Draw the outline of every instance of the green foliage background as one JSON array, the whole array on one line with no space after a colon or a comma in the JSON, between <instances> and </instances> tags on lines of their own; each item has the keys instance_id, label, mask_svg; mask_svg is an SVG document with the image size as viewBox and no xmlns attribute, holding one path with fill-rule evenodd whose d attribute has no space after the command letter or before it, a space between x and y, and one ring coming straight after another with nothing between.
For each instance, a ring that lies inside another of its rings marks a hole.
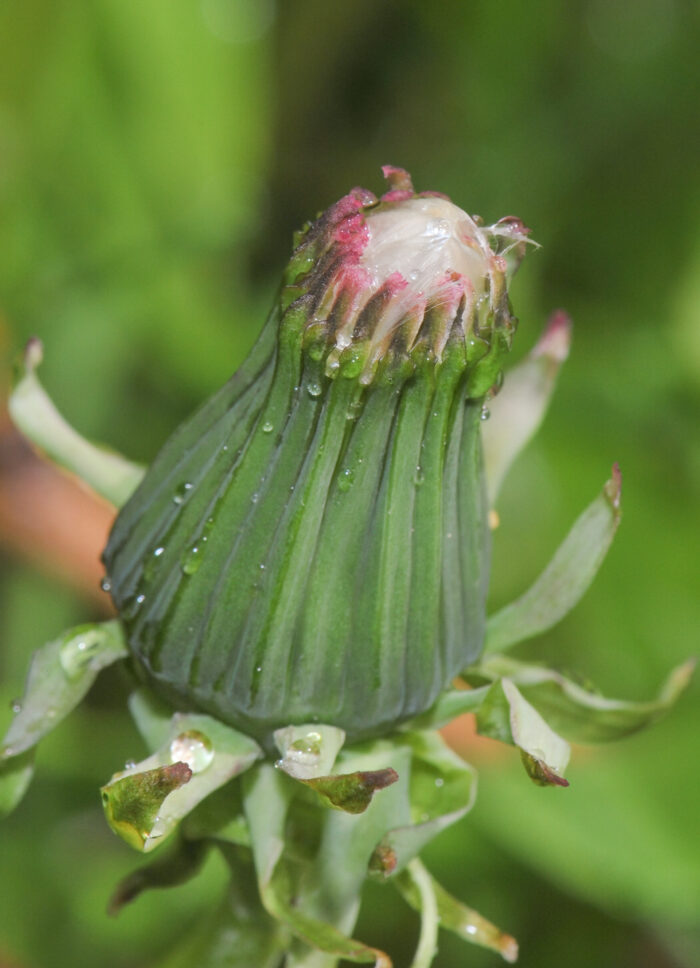
<instances>
[{"instance_id":1,"label":"green foliage background","mask_svg":"<svg viewBox=\"0 0 700 968\"><path fill-rule=\"evenodd\" d=\"M634 699L651 695L667 670L696 650L699 444L697 430L700 371L700 168L698 164L699 8L688 0L539 0L535 2L252 0L4 0L0 6L0 305L10 354L32 333L45 340L44 381L72 423L137 458L149 460L170 429L237 366L261 324L296 226L358 183L380 190L380 164L408 167L418 189L439 189L489 221L513 212L524 219L543 248L528 257L511 293L521 324L515 356L529 348L550 309L564 305L576 321L574 346L545 429L515 469L504 494L494 551L493 603L498 606L527 586L618 459L625 475L623 525L595 587L561 627L521 652L583 671L608 693ZM693 966L700 958L700 784L697 749L700 721L697 679L670 717L650 732L609 748L575 754L567 792L529 785L515 756L480 757L480 795L474 813L438 841L427 860L453 891L520 938L522 966ZM141 751L124 713L125 684L108 675L81 710L40 751L38 777L23 807L0 830L0 964L38 968L151 965L216 899L225 873L214 861L194 884L142 898L115 921L103 913L112 885L139 860L107 830L96 789L125 759ZM0 560L2 727L33 648L94 608L56 581L5 554ZM372 887L361 934L405 963L417 929L412 916L384 890ZM497 958L443 939L439 967L496 965Z\"/></svg>"}]
</instances>

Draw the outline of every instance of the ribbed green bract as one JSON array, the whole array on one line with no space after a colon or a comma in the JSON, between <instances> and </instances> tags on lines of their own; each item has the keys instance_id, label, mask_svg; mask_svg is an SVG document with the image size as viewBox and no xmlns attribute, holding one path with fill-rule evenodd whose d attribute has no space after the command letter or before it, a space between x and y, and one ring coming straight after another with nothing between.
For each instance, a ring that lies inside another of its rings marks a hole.
<instances>
[{"instance_id":1,"label":"ribbed green bract","mask_svg":"<svg viewBox=\"0 0 700 968\"><path fill-rule=\"evenodd\" d=\"M175 432L116 521L104 557L113 597L128 632L129 648L144 679L179 709L205 711L269 744L271 731L291 723L323 722L343 728L351 740L380 733L430 707L456 674L479 655L484 635L489 543L479 432L483 393L497 377L504 326L470 340L464 321L464 300L453 310L437 356L430 304L411 346L401 346L401 327L368 379L362 340L329 365L329 343L319 339L319 293L307 281L319 264L317 222L290 263L281 300L245 364L224 387ZM443 299L435 317L445 329Z\"/></svg>"}]
</instances>

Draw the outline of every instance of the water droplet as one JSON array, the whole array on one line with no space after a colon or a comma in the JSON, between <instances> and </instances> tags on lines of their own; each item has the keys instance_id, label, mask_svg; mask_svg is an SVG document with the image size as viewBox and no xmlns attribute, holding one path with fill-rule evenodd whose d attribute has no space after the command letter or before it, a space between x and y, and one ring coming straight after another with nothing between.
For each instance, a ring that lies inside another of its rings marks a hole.
<instances>
[{"instance_id":1,"label":"water droplet","mask_svg":"<svg viewBox=\"0 0 700 968\"><path fill-rule=\"evenodd\" d=\"M435 779L435 786L439 788L443 786L444 784L444 779L439 777Z\"/></svg>"},{"instance_id":2,"label":"water droplet","mask_svg":"<svg viewBox=\"0 0 700 968\"><path fill-rule=\"evenodd\" d=\"M100 588L105 592L111 592L111 580L106 576L100 581Z\"/></svg>"},{"instance_id":3,"label":"water droplet","mask_svg":"<svg viewBox=\"0 0 700 968\"><path fill-rule=\"evenodd\" d=\"M265 563L260 563L259 566L260 570L265 570L266 566Z\"/></svg>"},{"instance_id":4,"label":"water droplet","mask_svg":"<svg viewBox=\"0 0 700 968\"><path fill-rule=\"evenodd\" d=\"M127 760L124 765L124 770L132 770L137 766L136 761L132 760Z\"/></svg>"},{"instance_id":5,"label":"water droplet","mask_svg":"<svg viewBox=\"0 0 700 968\"><path fill-rule=\"evenodd\" d=\"M422 468L418 465L415 472L413 480L416 487L420 487L425 481L425 476Z\"/></svg>"},{"instance_id":6,"label":"water droplet","mask_svg":"<svg viewBox=\"0 0 700 968\"><path fill-rule=\"evenodd\" d=\"M127 621L135 618L145 600L145 595L142 593L127 599L121 609L121 617Z\"/></svg>"},{"instance_id":7,"label":"water droplet","mask_svg":"<svg viewBox=\"0 0 700 968\"><path fill-rule=\"evenodd\" d=\"M347 492L351 487L354 481L354 472L349 468L345 468L340 474L338 478L338 489L342 492Z\"/></svg>"},{"instance_id":8,"label":"water droplet","mask_svg":"<svg viewBox=\"0 0 700 968\"><path fill-rule=\"evenodd\" d=\"M164 546L159 546L153 550L151 557L146 562L144 566L143 575L144 579L149 582L153 579L160 561L165 550Z\"/></svg>"},{"instance_id":9,"label":"water droplet","mask_svg":"<svg viewBox=\"0 0 700 968\"><path fill-rule=\"evenodd\" d=\"M259 501L259 496L258 492L254 492L251 496L251 502L255 504Z\"/></svg>"},{"instance_id":10,"label":"water droplet","mask_svg":"<svg viewBox=\"0 0 700 968\"><path fill-rule=\"evenodd\" d=\"M189 766L193 773L199 773L206 769L211 763L214 757L214 752L212 744L208 737L196 730L189 730L175 737L170 744L170 757L172 763L183 762Z\"/></svg>"},{"instance_id":11,"label":"water droplet","mask_svg":"<svg viewBox=\"0 0 700 968\"><path fill-rule=\"evenodd\" d=\"M68 679L77 679L89 665L92 659L99 653L101 641L101 634L96 630L90 630L70 638L62 645L59 655L60 664ZM46 715L50 718L56 715L55 711L47 710Z\"/></svg>"},{"instance_id":12,"label":"water droplet","mask_svg":"<svg viewBox=\"0 0 700 968\"><path fill-rule=\"evenodd\" d=\"M186 499L193 486L190 482L184 482L177 488L173 497L173 503L178 505L183 503Z\"/></svg>"},{"instance_id":13,"label":"water droplet","mask_svg":"<svg viewBox=\"0 0 700 968\"><path fill-rule=\"evenodd\" d=\"M316 382L309 382L306 388L308 393L312 398L316 398L320 396L322 391L322 388L320 384Z\"/></svg>"},{"instance_id":14,"label":"water droplet","mask_svg":"<svg viewBox=\"0 0 700 968\"><path fill-rule=\"evenodd\" d=\"M259 665L255 667L255 672L259 674L260 673L262 672L262 667L263 666Z\"/></svg>"},{"instance_id":15,"label":"water droplet","mask_svg":"<svg viewBox=\"0 0 700 968\"><path fill-rule=\"evenodd\" d=\"M19 714L22 710L22 702L18 699L13 699L10 705L11 711L15 714Z\"/></svg>"},{"instance_id":16,"label":"water droplet","mask_svg":"<svg viewBox=\"0 0 700 968\"><path fill-rule=\"evenodd\" d=\"M201 543L194 543L183 556L181 562L181 568L184 574L189 575L193 575L199 568L201 564L204 550Z\"/></svg>"},{"instance_id":17,"label":"water droplet","mask_svg":"<svg viewBox=\"0 0 700 968\"><path fill-rule=\"evenodd\" d=\"M480 420L484 421L488 420L490 416L490 412L488 408L484 405L481 410L480 415Z\"/></svg>"},{"instance_id":18,"label":"water droplet","mask_svg":"<svg viewBox=\"0 0 700 968\"><path fill-rule=\"evenodd\" d=\"M262 431L267 434L273 431L274 427L272 423L270 421L266 421L262 426Z\"/></svg>"}]
</instances>

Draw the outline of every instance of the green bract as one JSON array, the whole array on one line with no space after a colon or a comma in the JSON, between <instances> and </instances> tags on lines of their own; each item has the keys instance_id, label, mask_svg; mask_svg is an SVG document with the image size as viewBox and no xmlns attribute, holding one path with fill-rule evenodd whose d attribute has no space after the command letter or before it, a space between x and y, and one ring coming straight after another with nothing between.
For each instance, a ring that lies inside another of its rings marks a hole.
<instances>
[{"instance_id":1,"label":"green bract","mask_svg":"<svg viewBox=\"0 0 700 968\"><path fill-rule=\"evenodd\" d=\"M456 674L479 655L484 641L489 539L480 436L483 397L498 379L515 324L507 306L505 250L523 249L526 229L512 218L486 229L443 196L414 193L404 172L389 171L394 187L382 199L356 188L303 230L285 273L279 299L250 357L228 383L173 435L116 521L104 558L114 600L127 629L129 647L146 681L174 704L206 711L268 744L272 730L293 723L319 721L343 728L350 740L378 734L430 707Z\"/></svg>"}]
</instances>

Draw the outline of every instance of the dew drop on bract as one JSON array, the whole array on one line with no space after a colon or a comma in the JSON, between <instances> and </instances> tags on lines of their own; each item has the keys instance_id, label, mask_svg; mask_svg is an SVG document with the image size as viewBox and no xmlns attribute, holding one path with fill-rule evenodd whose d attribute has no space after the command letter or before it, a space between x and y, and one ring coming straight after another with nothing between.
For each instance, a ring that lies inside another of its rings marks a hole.
<instances>
[{"instance_id":1,"label":"dew drop on bract","mask_svg":"<svg viewBox=\"0 0 700 968\"><path fill-rule=\"evenodd\" d=\"M270 421L266 421L262 426L262 431L267 434L273 431L274 427Z\"/></svg>"},{"instance_id":2,"label":"dew drop on bract","mask_svg":"<svg viewBox=\"0 0 700 968\"><path fill-rule=\"evenodd\" d=\"M418 465L415 472L413 480L415 486L419 487L423 484L425 480L425 476L422 468Z\"/></svg>"},{"instance_id":3,"label":"dew drop on bract","mask_svg":"<svg viewBox=\"0 0 700 968\"><path fill-rule=\"evenodd\" d=\"M11 711L15 714L19 714L22 710L22 704L21 700L17 699L13 699L10 704Z\"/></svg>"},{"instance_id":4,"label":"dew drop on bract","mask_svg":"<svg viewBox=\"0 0 700 968\"><path fill-rule=\"evenodd\" d=\"M316 382L311 382L307 384L307 391L310 396L316 398L320 396L322 391L321 385Z\"/></svg>"},{"instance_id":5,"label":"dew drop on bract","mask_svg":"<svg viewBox=\"0 0 700 968\"><path fill-rule=\"evenodd\" d=\"M351 487L354 481L354 472L349 468L344 468L341 472L338 478L338 489L342 492L347 492Z\"/></svg>"},{"instance_id":6,"label":"dew drop on bract","mask_svg":"<svg viewBox=\"0 0 700 968\"><path fill-rule=\"evenodd\" d=\"M190 547L181 560L181 567L184 574L189 575L193 575L199 568L201 564L204 550L201 542L197 542Z\"/></svg>"},{"instance_id":7,"label":"dew drop on bract","mask_svg":"<svg viewBox=\"0 0 700 968\"><path fill-rule=\"evenodd\" d=\"M100 650L101 635L98 630L89 630L81 634L69 638L61 647L59 655L60 664L65 675L70 679L77 679L89 665L91 661ZM46 715L51 715L49 710Z\"/></svg>"},{"instance_id":8,"label":"dew drop on bract","mask_svg":"<svg viewBox=\"0 0 700 968\"><path fill-rule=\"evenodd\" d=\"M484 421L488 420L490 416L490 410L485 406L483 406L480 413L480 420Z\"/></svg>"},{"instance_id":9,"label":"dew drop on bract","mask_svg":"<svg viewBox=\"0 0 700 968\"><path fill-rule=\"evenodd\" d=\"M207 736L196 730L190 730L178 735L172 740L169 749L171 763L184 762L189 766L193 773L199 773L206 769L211 763L214 757L214 750L211 742Z\"/></svg>"},{"instance_id":10,"label":"dew drop on bract","mask_svg":"<svg viewBox=\"0 0 700 968\"><path fill-rule=\"evenodd\" d=\"M184 482L178 486L173 496L173 503L178 504L182 504L186 499L193 486L191 482Z\"/></svg>"},{"instance_id":11,"label":"dew drop on bract","mask_svg":"<svg viewBox=\"0 0 700 968\"><path fill-rule=\"evenodd\" d=\"M102 591L107 592L111 592L111 580L106 576L100 581L100 587Z\"/></svg>"}]
</instances>

